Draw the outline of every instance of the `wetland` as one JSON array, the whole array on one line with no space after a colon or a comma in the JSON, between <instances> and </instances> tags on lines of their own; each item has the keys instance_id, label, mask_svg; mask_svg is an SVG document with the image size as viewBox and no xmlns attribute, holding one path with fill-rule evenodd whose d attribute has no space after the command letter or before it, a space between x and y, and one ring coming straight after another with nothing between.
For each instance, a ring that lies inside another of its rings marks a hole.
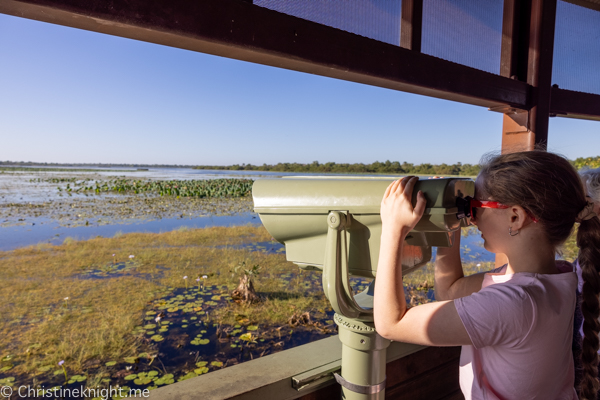
<instances>
[{"instance_id":1,"label":"wetland","mask_svg":"<svg viewBox=\"0 0 600 400\"><path fill-rule=\"evenodd\" d=\"M0 173L0 269L4 280L0 288L0 386L29 385L36 388L117 387L150 390L336 334L333 313L322 291L321 272L301 270L285 259L285 248L271 238L254 214L249 189L252 180L282 175L259 173L229 173L204 171L68 170L51 171L3 169ZM467 274L492 269L493 257L484 250L476 230L464 230L461 252ZM406 299L412 306L433 300L433 264L405 276ZM259 300L246 303L234 294L243 277L251 279ZM354 291L365 290L368 280L352 277Z\"/></svg>"}]
</instances>

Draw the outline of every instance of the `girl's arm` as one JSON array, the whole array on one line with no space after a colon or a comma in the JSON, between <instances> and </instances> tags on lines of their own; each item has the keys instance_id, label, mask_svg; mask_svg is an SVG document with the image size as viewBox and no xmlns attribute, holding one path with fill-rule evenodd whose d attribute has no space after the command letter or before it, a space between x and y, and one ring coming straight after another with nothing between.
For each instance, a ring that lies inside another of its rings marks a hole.
<instances>
[{"instance_id":1,"label":"girl's arm","mask_svg":"<svg viewBox=\"0 0 600 400\"><path fill-rule=\"evenodd\" d=\"M484 277L483 273L471 275L467 277L464 276L462 266L460 255L460 243L461 233L459 229L454 234L453 246L449 248L444 248L438 247L435 263L435 282L434 287L436 300L453 300L457 298L464 297L476 292L481 289Z\"/></svg>"},{"instance_id":2,"label":"girl's arm","mask_svg":"<svg viewBox=\"0 0 600 400\"><path fill-rule=\"evenodd\" d=\"M423 214L426 202L423 193L419 192L414 210L410 201L414 185L418 179L414 177L408 177L391 184L385 192L381 208L382 228L381 247L375 286L374 305L375 326L381 336L393 340L426 345L448 346L472 344L452 301L432 303L419 306L407 310L402 278L401 256L402 244L407 234L412 230Z\"/></svg>"}]
</instances>

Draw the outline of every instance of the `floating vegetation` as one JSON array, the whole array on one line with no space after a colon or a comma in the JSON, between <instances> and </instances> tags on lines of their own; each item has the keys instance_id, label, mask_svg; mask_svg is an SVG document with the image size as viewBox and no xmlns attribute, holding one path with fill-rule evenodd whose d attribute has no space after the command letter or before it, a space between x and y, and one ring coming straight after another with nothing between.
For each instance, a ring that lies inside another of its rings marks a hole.
<instances>
[{"instance_id":1,"label":"floating vegetation","mask_svg":"<svg viewBox=\"0 0 600 400\"><path fill-rule=\"evenodd\" d=\"M42 178L32 179L33 182L68 183L64 188L58 187L58 190L70 193L88 192L101 193L148 194L164 196L209 198L242 197L249 195L254 181L250 179L223 179L201 180L138 180L121 178L106 180L79 180L73 177L67 178L58 178Z\"/></svg>"},{"instance_id":2,"label":"floating vegetation","mask_svg":"<svg viewBox=\"0 0 600 400\"><path fill-rule=\"evenodd\" d=\"M211 216L225 216L242 215L252 212L253 205L250 195L252 180L245 179L185 180L162 180L146 181L113 177L108 179L98 174L88 174L58 175L34 173L22 177L16 176L0 177L0 185L3 189L0 199L0 227L57 224L64 227L97 226L125 223L137 223L165 219L187 219Z\"/></svg>"},{"instance_id":3,"label":"floating vegetation","mask_svg":"<svg viewBox=\"0 0 600 400\"><path fill-rule=\"evenodd\" d=\"M33 223L43 224L51 221L67 227L86 226L100 226L110 224L127 223L174 218L180 219L227 215L238 215L251 212L253 207L252 201L250 197L212 199L188 197L184 198L178 198L171 196L157 196L151 197L131 195L123 195L117 198L113 197L98 197L94 196L62 199L40 203L0 203L0 222L2 226L29 225Z\"/></svg>"}]
</instances>

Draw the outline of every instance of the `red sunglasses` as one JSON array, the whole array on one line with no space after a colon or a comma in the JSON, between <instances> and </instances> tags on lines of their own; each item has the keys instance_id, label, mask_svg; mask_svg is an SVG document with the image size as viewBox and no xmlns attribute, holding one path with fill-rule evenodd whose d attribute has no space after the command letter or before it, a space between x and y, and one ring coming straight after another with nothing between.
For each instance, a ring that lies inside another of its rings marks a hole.
<instances>
[{"instance_id":1,"label":"red sunglasses","mask_svg":"<svg viewBox=\"0 0 600 400\"><path fill-rule=\"evenodd\" d=\"M482 201L474 199L468 196L464 198L458 198L457 201L458 212L457 215L458 218L476 218L476 208L483 208L506 209L511 207L498 202L492 201ZM538 222L537 218L535 218L531 212L527 211L527 213L534 223Z\"/></svg>"}]
</instances>

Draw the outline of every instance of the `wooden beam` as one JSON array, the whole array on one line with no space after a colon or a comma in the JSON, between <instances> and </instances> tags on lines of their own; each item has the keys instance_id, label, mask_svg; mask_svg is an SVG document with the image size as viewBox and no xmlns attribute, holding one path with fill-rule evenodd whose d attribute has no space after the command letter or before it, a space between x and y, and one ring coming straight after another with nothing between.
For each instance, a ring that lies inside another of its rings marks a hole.
<instances>
[{"instance_id":1,"label":"wooden beam","mask_svg":"<svg viewBox=\"0 0 600 400\"><path fill-rule=\"evenodd\" d=\"M501 150L503 154L521 151L529 151L539 147L546 148L548 135L548 121L550 114L550 92L555 12L556 14L556 0L549 0L554 6L545 6L543 0L504 0L503 32L500 75L518 80L524 80L532 86L531 109L504 108L497 111L503 111L502 144ZM509 261L504 254L497 253L495 259L496 267L501 267Z\"/></svg>"},{"instance_id":2,"label":"wooden beam","mask_svg":"<svg viewBox=\"0 0 600 400\"><path fill-rule=\"evenodd\" d=\"M366 84L376 86L487 107L506 105L521 108L528 108L530 87L527 83L513 80L333 28L237 0L172 0L168 1L148 0L0 0L0 12L12 15L174 47Z\"/></svg>"},{"instance_id":3,"label":"wooden beam","mask_svg":"<svg viewBox=\"0 0 600 400\"><path fill-rule=\"evenodd\" d=\"M561 89L553 86L551 94L551 105L550 109L551 115L555 115L561 117L578 118L596 120L600 120L600 95L598 94L585 93Z\"/></svg>"},{"instance_id":4,"label":"wooden beam","mask_svg":"<svg viewBox=\"0 0 600 400\"><path fill-rule=\"evenodd\" d=\"M517 80L524 81L528 79L529 38L532 0L505 0L504 4L500 75ZM498 110L504 113L502 135L502 153L530 150L535 147L535 135L530 128L530 119L531 115L528 110L506 107Z\"/></svg>"},{"instance_id":5,"label":"wooden beam","mask_svg":"<svg viewBox=\"0 0 600 400\"><path fill-rule=\"evenodd\" d=\"M548 137L548 129L551 106L550 100L552 91L551 85L555 23L556 15L556 0L505 0L501 65L501 74L518 79L526 68L526 76L527 82L532 88L531 102L529 110L510 108L498 109L504 113L502 140L502 153L517 151L532 150L537 147L546 148ZM528 27L528 39L520 39L521 33ZM524 45L528 48L528 53L525 59Z\"/></svg>"},{"instance_id":6,"label":"wooden beam","mask_svg":"<svg viewBox=\"0 0 600 400\"><path fill-rule=\"evenodd\" d=\"M401 7L402 6L400 46L406 49L421 52L422 30L423 8L423 0L402 0Z\"/></svg>"},{"instance_id":7,"label":"wooden beam","mask_svg":"<svg viewBox=\"0 0 600 400\"><path fill-rule=\"evenodd\" d=\"M535 135L534 141L537 146L547 147L548 131L550 112L550 105L552 70L555 27L557 0L532 0L529 41L529 48L527 82L533 87L529 120L529 128Z\"/></svg>"},{"instance_id":8,"label":"wooden beam","mask_svg":"<svg viewBox=\"0 0 600 400\"><path fill-rule=\"evenodd\" d=\"M500 75L506 77L522 81L527 81L527 62L529 46L528 36L530 19L531 0L504 0L503 20L501 50L501 56Z\"/></svg>"}]
</instances>

